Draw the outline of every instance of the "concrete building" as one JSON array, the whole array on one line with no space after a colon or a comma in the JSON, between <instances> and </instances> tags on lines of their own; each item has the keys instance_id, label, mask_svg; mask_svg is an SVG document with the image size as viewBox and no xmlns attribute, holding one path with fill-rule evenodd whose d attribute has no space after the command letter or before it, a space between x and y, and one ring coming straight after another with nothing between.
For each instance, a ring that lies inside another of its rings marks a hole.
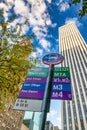
<instances>
[{"instance_id":1,"label":"concrete building","mask_svg":"<svg viewBox=\"0 0 87 130\"><path fill-rule=\"evenodd\" d=\"M71 77L72 91L72 101L63 101L62 104L62 130L87 130L87 46L84 40L76 26L73 22L70 23L60 27L59 30L59 36L60 52L64 57L64 62L63 60L62 66L65 67L69 66L70 68Z\"/></svg>"},{"instance_id":2,"label":"concrete building","mask_svg":"<svg viewBox=\"0 0 87 130\"><path fill-rule=\"evenodd\" d=\"M57 127L59 126L54 126L53 130L61 130Z\"/></svg>"},{"instance_id":3,"label":"concrete building","mask_svg":"<svg viewBox=\"0 0 87 130\"><path fill-rule=\"evenodd\" d=\"M46 121L45 128L45 130L53 130L53 125L50 121Z\"/></svg>"}]
</instances>

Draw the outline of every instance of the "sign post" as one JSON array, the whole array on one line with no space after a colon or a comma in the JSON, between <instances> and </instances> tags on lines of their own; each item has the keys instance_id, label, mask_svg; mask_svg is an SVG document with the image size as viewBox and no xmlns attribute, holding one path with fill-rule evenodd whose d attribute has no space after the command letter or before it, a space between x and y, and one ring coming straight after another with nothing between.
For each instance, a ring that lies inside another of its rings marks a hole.
<instances>
[{"instance_id":1,"label":"sign post","mask_svg":"<svg viewBox=\"0 0 87 130\"><path fill-rule=\"evenodd\" d=\"M31 68L28 72L27 76L24 83L23 84L19 93L18 97L14 106L13 109L17 110L32 111L37 112L41 112L42 110L41 111L42 107L42 102L44 94L45 86L47 80L48 74L48 68Z\"/></svg>"},{"instance_id":2,"label":"sign post","mask_svg":"<svg viewBox=\"0 0 87 130\"><path fill-rule=\"evenodd\" d=\"M42 104L42 116L40 124L40 129L38 130L44 130L45 126L46 116L47 118L47 112L49 111L50 103L50 99L52 87L52 82L53 74L53 70L54 66L50 66L49 70L49 74L47 79L46 88L44 94L44 96ZM48 106L48 104L49 104L49 105Z\"/></svg>"},{"instance_id":3,"label":"sign post","mask_svg":"<svg viewBox=\"0 0 87 130\"><path fill-rule=\"evenodd\" d=\"M47 114L48 111L49 113L50 105L50 99L70 100L72 100L71 85L70 72L69 67L53 67L56 65L62 63L62 62L64 59L64 57L60 54L54 53L50 53L52 54L45 55L42 60L44 64L50 65L49 66L49 70L47 66L47 68L32 68L30 69L19 93L19 95L17 99L13 109L18 110L30 111L37 112L42 112L41 117L42 115L40 122L39 130L43 130L45 129L45 125Z\"/></svg>"},{"instance_id":4,"label":"sign post","mask_svg":"<svg viewBox=\"0 0 87 130\"><path fill-rule=\"evenodd\" d=\"M45 89L43 102L42 105L42 116L40 124L39 130L44 130L45 129L45 125L48 109L49 111L50 104L50 100L52 88L52 83L53 75L54 65L61 63L62 63L62 62L64 58L62 55L56 53L53 53L49 54L43 57L43 59L42 59L44 64L46 64L50 66L49 68L49 72L46 85Z\"/></svg>"}]
</instances>

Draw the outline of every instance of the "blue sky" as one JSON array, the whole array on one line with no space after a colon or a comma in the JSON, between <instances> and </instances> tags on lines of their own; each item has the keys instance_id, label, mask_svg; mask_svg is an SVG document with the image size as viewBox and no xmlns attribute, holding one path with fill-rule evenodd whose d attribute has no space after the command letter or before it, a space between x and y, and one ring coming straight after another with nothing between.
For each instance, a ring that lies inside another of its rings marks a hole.
<instances>
[{"instance_id":1,"label":"blue sky","mask_svg":"<svg viewBox=\"0 0 87 130\"><path fill-rule=\"evenodd\" d=\"M87 44L87 15L82 18L81 19L78 15L78 12L81 7L81 4L77 5L74 5L71 7L70 8L67 2L70 0L23 0L0 0L0 8L4 8L4 13L5 21L9 20L8 19L8 18L12 18L13 15L16 16L16 19L8 25L8 27L13 26L11 27L15 27L17 23L18 26L21 25L22 29L21 33L24 34L30 34L34 33L35 34L37 38L32 40L32 41L36 46L36 48L37 52L30 55L34 57L34 58L38 57L38 58L42 59L43 56L48 53L55 52L59 52L59 39L58 28L63 25L69 22L74 21L77 26ZM50 119L55 125L57 124L60 128L61 126L61 107L57 107L60 106L61 101L56 101L52 101L51 110L49 114L48 115L48 119ZM23 24L26 18L27 18L28 22L27 25L25 25ZM57 105L56 106L56 102L59 104Z\"/></svg>"}]
</instances>

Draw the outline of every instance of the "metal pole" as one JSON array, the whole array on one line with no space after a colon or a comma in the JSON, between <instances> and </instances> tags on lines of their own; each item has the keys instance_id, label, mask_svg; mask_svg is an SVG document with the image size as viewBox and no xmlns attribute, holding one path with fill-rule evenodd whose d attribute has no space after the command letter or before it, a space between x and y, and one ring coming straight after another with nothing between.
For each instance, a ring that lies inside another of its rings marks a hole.
<instances>
[{"instance_id":1,"label":"metal pole","mask_svg":"<svg viewBox=\"0 0 87 130\"><path fill-rule=\"evenodd\" d=\"M44 97L42 105L42 112L40 124L39 130L45 130L45 125L47 114L48 110L49 112L50 102L51 95L52 85L53 71L54 67L52 64L49 68L49 72L48 76L45 90Z\"/></svg>"}]
</instances>

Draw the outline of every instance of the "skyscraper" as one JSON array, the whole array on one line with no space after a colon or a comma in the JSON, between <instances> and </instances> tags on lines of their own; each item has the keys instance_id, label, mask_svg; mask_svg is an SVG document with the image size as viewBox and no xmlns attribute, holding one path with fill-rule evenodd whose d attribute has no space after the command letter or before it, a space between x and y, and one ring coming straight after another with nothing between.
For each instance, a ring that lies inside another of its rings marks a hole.
<instances>
[{"instance_id":1,"label":"skyscraper","mask_svg":"<svg viewBox=\"0 0 87 130\"><path fill-rule=\"evenodd\" d=\"M85 42L75 24L75 23L72 22L70 23L60 27L59 30L59 35L60 53L64 56L64 60L62 64L60 64L64 67L65 67L69 66L70 68L71 77L72 91L72 101L62 101L62 130L87 130L87 80L86 82L87 74L87 67L86 69L87 61L87 46Z\"/></svg>"}]
</instances>

